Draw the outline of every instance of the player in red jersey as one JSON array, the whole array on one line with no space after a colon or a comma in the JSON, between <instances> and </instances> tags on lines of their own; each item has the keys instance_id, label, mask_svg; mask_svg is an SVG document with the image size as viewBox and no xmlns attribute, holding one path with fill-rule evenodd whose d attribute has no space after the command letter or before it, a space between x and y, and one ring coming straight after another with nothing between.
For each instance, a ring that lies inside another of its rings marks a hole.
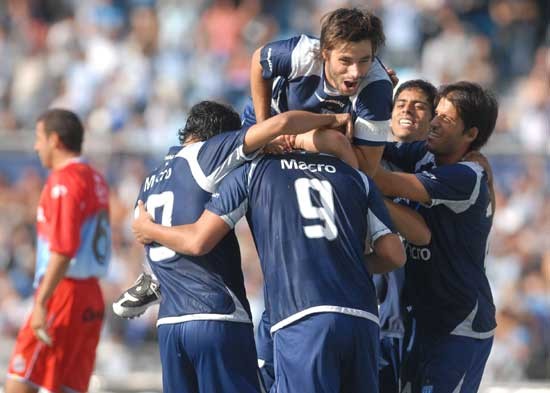
<instances>
[{"instance_id":1,"label":"player in red jersey","mask_svg":"<svg viewBox=\"0 0 550 393\"><path fill-rule=\"evenodd\" d=\"M43 189L37 211L37 258L35 274L35 301L31 314L19 333L9 366L5 393L36 392L41 388L51 392L83 392L87 391L95 360L95 356L104 314L104 303L98 281L107 271L111 250L111 233L108 215L108 187L105 178L80 158L84 131L81 122L73 112L59 109L50 109L40 116L36 125L35 149L44 167L52 170Z\"/></svg>"}]
</instances>

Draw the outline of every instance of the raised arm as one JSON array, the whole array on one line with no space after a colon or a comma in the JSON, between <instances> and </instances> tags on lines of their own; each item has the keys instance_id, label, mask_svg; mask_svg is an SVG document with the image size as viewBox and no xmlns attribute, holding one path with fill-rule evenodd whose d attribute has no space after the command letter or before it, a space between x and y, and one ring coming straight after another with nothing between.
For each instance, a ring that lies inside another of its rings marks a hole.
<instances>
[{"instance_id":1,"label":"raised arm","mask_svg":"<svg viewBox=\"0 0 550 393\"><path fill-rule=\"evenodd\" d=\"M251 94L256 118L256 121L259 123L271 117L271 106L272 84L272 79L265 80L262 75L262 68L260 63L261 51L264 47L260 47L253 53L250 75Z\"/></svg>"},{"instance_id":2,"label":"raised arm","mask_svg":"<svg viewBox=\"0 0 550 393\"><path fill-rule=\"evenodd\" d=\"M209 252L221 241L230 230L230 227L219 217L206 209L196 222L191 224L170 227L157 224L152 221L152 217L148 214L142 201L138 201L137 214L132 224L132 230L134 235L139 242L143 244L148 244L152 242L156 242L177 252L183 254L196 256L203 255Z\"/></svg>"},{"instance_id":3,"label":"raised arm","mask_svg":"<svg viewBox=\"0 0 550 393\"><path fill-rule=\"evenodd\" d=\"M352 126L351 115L347 113L337 114L319 114L303 111L288 111L256 124L249 128L245 136L243 149L245 154L253 152L263 147L272 140L280 135L289 134L300 134L316 128L327 128L342 129L347 132Z\"/></svg>"}]
</instances>

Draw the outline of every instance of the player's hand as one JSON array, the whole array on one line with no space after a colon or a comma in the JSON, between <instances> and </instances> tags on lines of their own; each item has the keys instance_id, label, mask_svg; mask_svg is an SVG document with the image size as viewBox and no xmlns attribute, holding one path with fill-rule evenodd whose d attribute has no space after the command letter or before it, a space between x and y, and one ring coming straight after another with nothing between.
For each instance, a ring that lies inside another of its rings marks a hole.
<instances>
[{"instance_id":1,"label":"player's hand","mask_svg":"<svg viewBox=\"0 0 550 393\"><path fill-rule=\"evenodd\" d=\"M53 343L51 338L46 331L47 311L46 306L38 303L35 303L32 311L30 325L36 337L47 345L52 347Z\"/></svg>"},{"instance_id":2,"label":"player's hand","mask_svg":"<svg viewBox=\"0 0 550 393\"><path fill-rule=\"evenodd\" d=\"M394 88L396 87L399 82L399 79L394 69L388 68L386 70Z\"/></svg>"},{"instance_id":3,"label":"player's hand","mask_svg":"<svg viewBox=\"0 0 550 393\"><path fill-rule=\"evenodd\" d=\"M272 141L264 147L264 152L267 154L283 154L288 151L292 151L292 147L290 147L290 142L286 135L282 135L272 140Z\"/></svg>"},{"instance_id":4,"label":"player's hand","mask_svg":"<svg viewBox=\"0 0 550 393\"><path fill-rule=\"evenodd\" d=\"M333 123L328 128L332 128L341 130L347 137L351 141L353 137L353 131L354 131L352 118L351 114L347 113L341 113L339 114L335 114L335 119Z\"/></svg>"},{"instance_id":5,"label":"player's hand","mask_svg":"<svg viewBox=\"0 0 550 393\"><path fill-rule=\"evenodd\" d=\"M140 199L138 202L138 206L136 207L134 219L132 223L132 231L137 241L142 244L148 244L154 240L146 236L146 232L147 228L153 221L152 217L145 209L145 205Z\"/></svg>"}]
</instances>

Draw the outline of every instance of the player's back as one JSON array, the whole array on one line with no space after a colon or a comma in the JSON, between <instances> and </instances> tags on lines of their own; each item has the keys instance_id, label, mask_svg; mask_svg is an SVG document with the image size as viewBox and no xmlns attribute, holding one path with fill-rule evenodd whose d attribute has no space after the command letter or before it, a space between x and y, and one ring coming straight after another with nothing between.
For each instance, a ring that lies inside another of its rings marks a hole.
<instances>
[{"instance_id":1,"label":"player's back","mask_svg":"<svg viewBox=\"0 0 550 393\"><path fill-rule=\"evenodd\" d=\"M244 282L240 265L240 252L235 234L232 230L210 253L197 257L178 254L172 250L157 244L146 245L147 258L162 287L163 298L160 305L158 324L181 322L187 320L204 319L236 320L249 323L249 306L245 295ZM142 186L139 198L145 202L147 210L157 222L163 225L173 226L192 223L197 220L203 211L206 203L222 178L234 167L243 161L242 144L243 131L223 133L204 142L195 143L187 146L171 148L163 163L146 178Z\"/></svg>"},{"instance_id":2,"label":"player's back","mask_svg":"<svg viewBox=\"0 0 550 393\"><path fill-rule=\"evenodd\" d=\"M391 232L384 223L386 211L376 204L372 196L376 194L373 183L365 176L334 157L323 155L289 154L281 156L267 156L253 164L248 175L249 189L249 221L260 257L265 278L267 295L270 302L270 316L273 324L272 331L279 329L299 317L315 312L341 312L360 316L377 321L376 301L373 284L364 261L365 242L368 235L374 238Z\"/></svg>"}]
</instances>

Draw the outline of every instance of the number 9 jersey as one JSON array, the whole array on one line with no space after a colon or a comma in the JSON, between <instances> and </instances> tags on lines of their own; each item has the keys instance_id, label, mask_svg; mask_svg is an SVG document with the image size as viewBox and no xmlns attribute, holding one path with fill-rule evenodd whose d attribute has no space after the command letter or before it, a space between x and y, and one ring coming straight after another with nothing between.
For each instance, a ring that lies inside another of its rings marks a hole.
<instances>
[{"instance_id":1,"label":"number 9 jersey","mask_svg":"<svg viewBox=\"0 0 550 393\"><path fill-rule=\"evenodd\" d=\"M35 288L46 271L51 251L64 255L71 258L70 265L65 277L79 279L104 276L107 272L111 253L111 230L109 220L109 191L108 186L103 176L78 157L63 167L51 173L42 191L37 212L37 260L34 284Z\"/></svg>"}]
</instances>

